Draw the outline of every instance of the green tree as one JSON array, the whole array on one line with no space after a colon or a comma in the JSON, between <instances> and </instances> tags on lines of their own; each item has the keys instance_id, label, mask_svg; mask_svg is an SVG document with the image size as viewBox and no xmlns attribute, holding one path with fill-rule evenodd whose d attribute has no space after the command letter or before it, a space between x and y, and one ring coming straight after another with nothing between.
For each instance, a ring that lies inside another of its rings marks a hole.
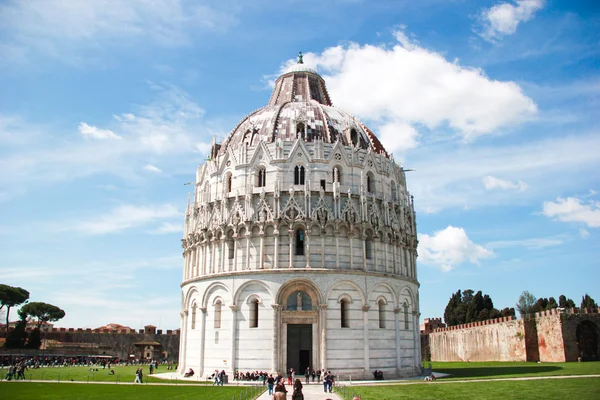
<instances>
[{"instance_id":1,"label":"green tree","mask_svg":"<svg viewBox=\"0 0 600 400\"><path fill-rule=\"evenodd\" d=\"M548 304L546 308L548 310L558 308L558 303L557 303L555 298L554 297L550 297L548 300Z\"/></svg>"},{"instance_id":2,"label":"green tree","mask_svg":"<svg viewBox=\"0 0 600 400\"><path fill-rule=\"evenodd\" d=\"M459 290L451 296L445 310L444 315L444 320L448 326L452 326L460 324L459 306L461 305L462 299L462 295L461 290Z\"/></svg>"},{"instance_id":3,"label":"green tree","mask_svg":"<svg viewBox=\"0 0 600 400\"><path fill-rule=\"evenodd\" d=\"M41 333L39 328L35 329L29 333L25 347L28 348L35 349L39 349L41 345Z\"/></svg>"},{"instance_id":4,"label":"green tree","mask_svg":"<svg viewBox=\"0 0 600 400\"><path fill-rule=\"evenodd\" d=\"M593 298L592 298L586 293L582 298L581 304L581 308L582 310L588 308L594 308L594 309L598 308L598 305Z\"/></svg>"},{"instance_id":5,"label":"green tree","mask_svg":"<svg viewBox=\"0 0 600 400\"><path fill-rule=\"evenodd\" d=\"M19 313L22 319L27 319L28 316L37 320L37 329L39 329L43 322L56 321L62 318L66 315L65 311L54 305L42 302L30 302L19 309Z\"/></svg>"},{"instance_id":6,"label":"green tree","mask_svg":"<svg viewBox=\"0 0 600 400\"><path fill-rule=\"evenodd\" d=\"M5 308L6 312L6 336L8 339L9 329L9 317L11 308L22 304L26 302L29 298L29 292L21 287L15 287L3 284L0 284L0 309Z\"/></svg>"},{"instance_id":7,"label":"green tree","mask_svg":"<svg viewBox=\"0 0 600 400\"><path fill-rule=\"evenodd\" d=\"M505 316L502 312L494 308L492 300L488 294L483 294L481 290L475 292L469 288L463 291L459 290L451 296L444 312L444 319L447 325L450 326L479 321Z\"/></svg>"},{"instance_id":8,"label":"green tree","mask_svg":"<svg viewBox=\"0 0 600 400\"><path fill-rule=\"evenodd\" d=\"M575 308L575 304L573 300L571 299L566 298L566 296L564 295L560 295L559 298L559 307L564 308Z\"/></svg>"},{"instance_id":9,"label":"green tree","mask_svg":"<svg viewBox=\"0 0 600 400\"><path fill-rule=\"evenodd\" d=\"M14 329L8 334L4 347L9 348L22 348L24 347L28 337L26 330L26 321L22 319L17 322L17 323Z\"/></svg>"},{"instance_id":10,"label":"green tree","mask_svg":"<svg viewBox=\"0 0 600 400\"><path fill-rule=\"evenodd\" d=\"M523 291L519 298L519 300L516 307L520 314L522 318L529 314L533 313L535 309L537 300L534 295L527 291Z\"/></svg>"}]
</instances>

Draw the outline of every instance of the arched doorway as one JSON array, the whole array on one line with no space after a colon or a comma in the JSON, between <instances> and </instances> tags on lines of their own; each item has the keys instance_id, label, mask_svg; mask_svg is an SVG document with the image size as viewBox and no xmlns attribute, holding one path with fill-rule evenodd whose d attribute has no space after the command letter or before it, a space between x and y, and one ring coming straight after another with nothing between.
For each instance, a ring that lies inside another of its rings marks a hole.
<instances>
[{"instance_id":1,"label":"arched doorway","mask_svg":"<svg viewBox=\"0 0 600 400\"><path fill-rule=\"evenodd\" d=\"M316 369L322 364L322 348L320 344L322 319L319 305L323 304L321 293L314 283L306 279L295 279L284 284L278 294L277 299L282 308L280 324L281 338L281 347L279 353L279 366L286 370L292 368L302 376L307 367Z\"/></svg>"},{"instance_id":2,"label":"arched doorway","mask_svg":"<svg viewBox=\"0 0 600 400\"><path fill-rule=\"evenodd\" d=\"M578 353L583 361L596 361L599 359L598 342L598 328L592 321L582 321L577 327L576 332L578 348Z\"/></svg>"}]
</instances>

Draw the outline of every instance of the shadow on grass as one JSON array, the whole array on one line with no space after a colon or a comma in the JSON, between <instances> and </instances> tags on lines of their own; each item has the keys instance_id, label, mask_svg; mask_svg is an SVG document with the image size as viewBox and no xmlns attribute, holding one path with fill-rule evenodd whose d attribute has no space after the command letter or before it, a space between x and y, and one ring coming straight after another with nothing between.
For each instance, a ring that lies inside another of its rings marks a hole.
<instances>
[{"instance_id":1,"label":"shadow on grass","mask_svg":"<svg viewBox=\"0 0 600 400\"><path fill-rule=\"evenodd\" d=\"M434 372L439 372L452 375L448 378L483 378L530 375L546 374L562 370L562 367L552 366L509 366L505 367L480 367L458 368L434 368Z\"/></svg>"}]
</instances>

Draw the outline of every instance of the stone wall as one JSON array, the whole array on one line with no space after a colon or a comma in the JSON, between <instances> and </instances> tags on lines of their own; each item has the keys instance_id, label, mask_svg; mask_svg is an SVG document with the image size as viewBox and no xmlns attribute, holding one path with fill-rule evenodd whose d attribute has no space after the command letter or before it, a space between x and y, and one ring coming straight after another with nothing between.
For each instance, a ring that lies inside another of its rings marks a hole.
<instances>
[{"instance_id":1,"label":"stone wall","mask_svg":"<svg viewBox=\"0 0 600 400\"><path fill-rule=\"evenodd\" d=\"M425 329L422 334L422 356L424 360L439 361L531 361L554 362L577 361L581 351L578 342L577 330L584 322L595 332L596 344L595 354L596 360L600 352L600 315L597 310L572 310L554 309L537 313L525 319L515 320L510 317L438 329Z\"/></svg>"},{"instance_id":2,"label":"stone wall","mask_svg":"<svg viewBox=\"0 0 600 400\"><path fill-rule=\"evenodd\" d=\"M167 334L158 333L154 334L144 333L144 329L138 333L125 333L106 331L76 329L70 328L55 328L42 333L43 340L60 342L64 347L59 346L51 347L43 351L44 354L79 355L108 355L126 359L133 353L137 358L141 358L141 346L136 347L135 343L146 342L158 342L161 346L152 346L153 358L162 359L162 355L166 352L168 361L177 361L179 356L179 331L171 331ZM23 349L2 349L6 353L21 353ZM34 350L37 354L42 350Z\"/></svg>"},{"instance_id":3,"label":"stone wall","mask_svg":"<svg viewBox=\"0 0 600 400\"><path fill-rule=\"evenodd\" d=\"M516 320L509 317L438 329L429 335L429 349L432 361L520 361L525 360L526 353L524 325L522 320Z\"/></svg>"}]
</instances>

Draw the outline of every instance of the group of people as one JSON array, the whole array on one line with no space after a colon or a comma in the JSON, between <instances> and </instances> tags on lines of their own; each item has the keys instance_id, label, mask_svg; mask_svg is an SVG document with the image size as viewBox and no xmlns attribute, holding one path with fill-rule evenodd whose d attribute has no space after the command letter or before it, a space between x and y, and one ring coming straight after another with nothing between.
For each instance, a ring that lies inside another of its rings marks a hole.
<instances>
[{"instance_id":1,"label":"group of people","mask_svg":"<svg viewBox=\"0 0 600 400\"><path fill-rule=\"evenodd\" d=\"M15 379L13 380L25 380L25 370L27 369L27 365L24 362L20 362L15 365L10 365L7 370L7 373L5 379L8 381Z\"/></svg>"},{"instance_id":2,"label":"group of people","mask_svg":"<svg viewBox=\"0 0 600 400\"><path fill-rule=\"evenodd\" d=\"M279 400L286 399L286 395L288 391L286 387L286 381L281 373L278 373L275 377L271 373L266 380L269 395L273 395L273 400ZM311 379L313 383L317 377L320 381L322 376L323 389L325 393L332 393L335 378L331 371L326 371L325 369L316 371L310 368L306 368L305 374L306 384L310 384ZM295 370L291 368L287 372L287 384L292 387L292 400L304 400L304 396L302 391L303 385L300 379L296 378Z\"/></svg>"},{"instance_id":3,"label":"group of people","mask_svg":"<svg viewBox=\"0 0 600 400\"><path fill-rule=\"evenodd\" d=\"M215 370L211 377L213 378L213 386L223 386L225 380L226 374L225 370Z\"/></svg>"}]
</instances>

